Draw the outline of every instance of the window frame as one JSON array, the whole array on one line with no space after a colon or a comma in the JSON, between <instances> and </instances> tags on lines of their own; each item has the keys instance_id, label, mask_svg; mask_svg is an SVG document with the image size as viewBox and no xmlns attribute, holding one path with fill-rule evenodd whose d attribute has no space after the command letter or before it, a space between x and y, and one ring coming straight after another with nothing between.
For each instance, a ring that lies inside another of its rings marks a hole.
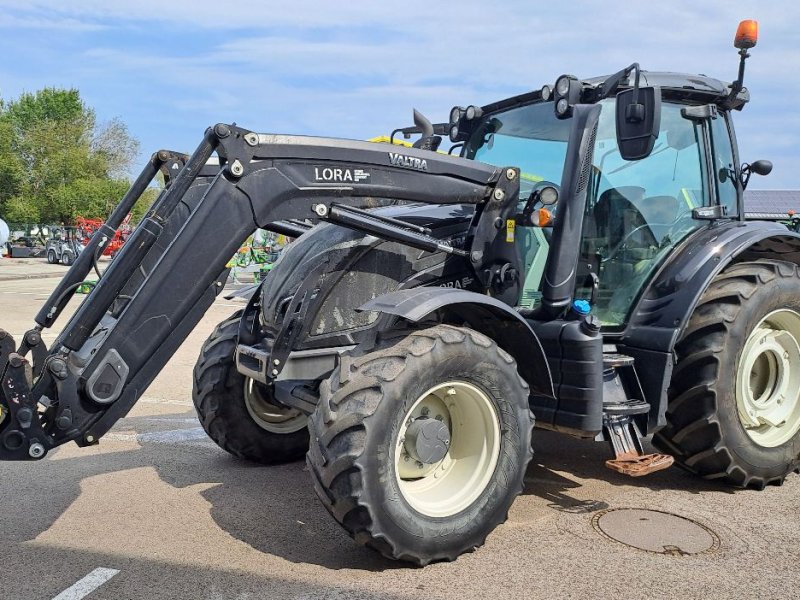
<instances>
[{"instance_id":1,"label":"window frame","mask_svg":"<svg viewBox=\"0 0 800 600\"><path fill-rule=\"evenodd\" d=\"M743 191L741 187L740 167L736 145L736 138L732 128L732 124L727 111L719 110L715 119L711 118L703 119L703 126L706 131L707 143L707 149L709 160L707 165L708 179L713 185L713 204L721 207L722 201L719 186L718 172L720 167L717 163L716 142L712 129L712 120L721 119L727 136L727 141L730 145L734 174L734 187L736 191L736 208L737 214L727 214L722 218L726 219L741 220L745 217L742 203Z\"/></svg>"}]
</instances>

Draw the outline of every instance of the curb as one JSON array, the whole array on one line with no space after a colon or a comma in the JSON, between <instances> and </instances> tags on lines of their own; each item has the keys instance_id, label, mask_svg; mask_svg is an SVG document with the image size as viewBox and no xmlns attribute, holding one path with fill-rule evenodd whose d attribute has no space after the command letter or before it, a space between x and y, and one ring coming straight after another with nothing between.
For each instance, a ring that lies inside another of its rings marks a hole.
<instances>
[{"instance_id":1,"label":"curb","mask_svg":"<svg viewBox=\"0 0 800 600\"><path fill-rule=\"evenodd\" d=\"M0 274L0 282L5 281L16 281L34 279L61 278L66 273L66 269L63 273L58 273L54 272L52 273L30 274L10 274L8 275Z\"/></svg>"}]
</instances>

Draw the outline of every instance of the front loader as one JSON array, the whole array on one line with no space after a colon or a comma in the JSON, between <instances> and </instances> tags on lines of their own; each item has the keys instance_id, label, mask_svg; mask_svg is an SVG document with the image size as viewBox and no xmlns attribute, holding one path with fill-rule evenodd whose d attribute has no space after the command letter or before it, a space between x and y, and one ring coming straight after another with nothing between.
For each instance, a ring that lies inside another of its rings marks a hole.
<instances>
[{"instance_id":1,"label":"front loader","mask_svg":"<svg viewBox=\"0 0 800 600\"><path fill-rule=\"evenodd\" d=\"M567 74L544 88L482 107L453 108L449 123L433 125L417 114L415 127L398 131L422 134L412 148L334 139L257 133L224 123L209 128L193 155L158 152L55 290L18 346L0 330L0 459L40 459L61 443L94 444L129 410L218 296L227 277L226 262L258 226L297 238L239 311L219 325L202 349L195 371L193 397L201 423L214 442L234 455L271 464L306 457L316 493L332 516L358 541L389 557L419 564L451 559L482 544L521 492L534 426L609 443L614 455L606 465L626 475L644 476L672 465L746 488L779 483L800 464L800 236L779 224L744 220L742 193L750 174L770 171L766 160L740 166L730 115L750 99L742 83L747 49L755 45L754 22L744 22L735 39L741 58L738 80L729 85L707 77L641 71L636 63L606 78L582 80ZM160 169L169 183L49 350L40 334L55 321L137 199ZM460 156L435 152L447 134ZM648 454L641 440L649 434L663 454Z\"/></svg>"}]
</instances>

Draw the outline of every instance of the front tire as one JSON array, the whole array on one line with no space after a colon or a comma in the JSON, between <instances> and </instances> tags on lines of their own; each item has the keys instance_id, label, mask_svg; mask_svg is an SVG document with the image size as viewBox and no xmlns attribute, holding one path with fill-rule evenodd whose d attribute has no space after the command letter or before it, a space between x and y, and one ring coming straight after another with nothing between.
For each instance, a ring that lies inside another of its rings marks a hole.
<instances>
[{"instance_id":1,"label":"front tire","mask_svg":"<svg viewBox=\"0 0 800 600\"><path fill-rule=\"evenodd\" d=\"M204 344L194 370L193 400L201 425L212 440L223 449L237 457L265 464L285 463L301 459L307 451L309 438L307 426L308 418L297 411L272 404L269 389L239 373L236 368L235 355L238 338L240 311L224 322L220 323Z\"/></svg>"},{"instance_id":2,"label":"front tire","mask_svg":"<svg viewBox=\"0 0 800 600\"><path fill-rule=\"evenodd\" d=\"M58 263L58 260L55 252L53 249L49 249L47 253L47 262L50 264L54 264Z\"/></svg>"},{"instance_id":3,"label":"front tire","mask_svg":"<svg viewBox=\"0 0 800 600\"><path fill-rule=\"evenodd\" d=\"M483 544L488 534L507 518L509 507L521 491L526 467L532 456L530 440L533 420L528 404L529 387L518 374L515 361L486 336L466 328L441 325L383 339L374 350L343 357L339 366L322 384L320 403L310 422L313 441L307 459L317 494L329 512L358 543L371 547L387 557L424 565L432 561L451 560Z\"/></svg>"},{"instance_id":4,"label":"front tire","mask_svg":"<svg viewBox=\"0 0 800 600\"><path fill-rule=\"evenodd\" d=\"M666 427L656 434L653 441L657 447L672 454L681 466L706 478L723 480L736 486L762 489L769 484L781 484L787 475L800 466L800 273L794 264L780 261L763 260L733 265L717 276L703 295L682 338L676 346L677 362L670 385Z\"/></svg>"}]
</instances>

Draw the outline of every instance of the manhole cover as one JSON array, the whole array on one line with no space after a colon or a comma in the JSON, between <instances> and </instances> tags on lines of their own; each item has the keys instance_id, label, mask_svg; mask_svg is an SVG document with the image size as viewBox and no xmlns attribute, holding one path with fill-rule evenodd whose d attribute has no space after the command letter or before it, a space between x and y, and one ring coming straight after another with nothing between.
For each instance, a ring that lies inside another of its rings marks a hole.
<instances>
[{"instance_id":1,"label":"manhole cover","mask_svg":"<svg viewBox=\"0 0 800 600\"><path fill-rule=\"evenodd\" d=\"M645 509L635 509L625 508L602 511L593 516L592 524L595 529L607 538L635 548L655 553L677 555L691 555L718 549L720 544L718 536L708 528L689 519L665 512Z\"/></svg>"}]
</instances>

